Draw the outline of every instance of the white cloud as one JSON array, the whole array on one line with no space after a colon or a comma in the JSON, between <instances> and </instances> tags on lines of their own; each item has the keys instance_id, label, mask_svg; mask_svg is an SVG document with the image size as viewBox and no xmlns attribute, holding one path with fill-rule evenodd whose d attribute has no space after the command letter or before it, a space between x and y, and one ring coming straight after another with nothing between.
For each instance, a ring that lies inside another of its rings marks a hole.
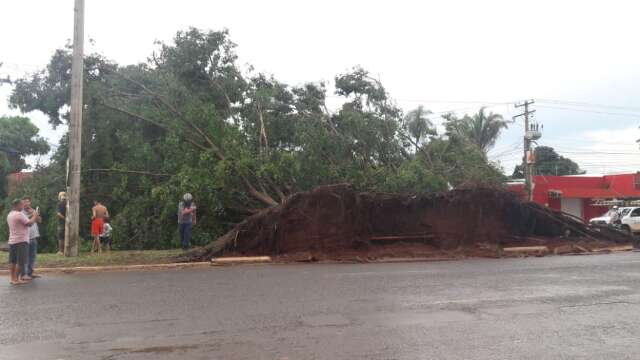
<instances>
[{"instance_id":1,"label":"white cloud","mask_svg":"<svg viewBox=\"0 0 640 360\"><path fill-rule=\"evenodd\" d=\"M640 149L636 141L640 138L640 130L636 127L628 127L630 128L618 129L603 128L596 130L592 130L581 132L569 138L559 138L550 144L562 155L571 158L590 173L612 173L640 171Z\"/></svg>"}]
</instances>

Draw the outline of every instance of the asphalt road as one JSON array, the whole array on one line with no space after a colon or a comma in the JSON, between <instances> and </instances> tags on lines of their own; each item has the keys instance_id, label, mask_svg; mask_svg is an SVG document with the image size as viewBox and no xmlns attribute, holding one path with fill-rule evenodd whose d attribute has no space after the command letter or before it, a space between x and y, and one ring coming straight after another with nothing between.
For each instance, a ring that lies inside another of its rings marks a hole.
<instances>
[{"instance_id":1,"label":"asphalt road","mask_svg":"<svg viewBox=\"0 0 640 360\"><path fill-rule=\"evenodd\" d=\"M611 255L457 261L432 263L340 265L274 265L244 266L165 272L108 273L48 276L27 287L9 287L6 277L0 277L0 359L315 359L637 359L640 353L640 252Z\"/></svg>"}]
</instances>

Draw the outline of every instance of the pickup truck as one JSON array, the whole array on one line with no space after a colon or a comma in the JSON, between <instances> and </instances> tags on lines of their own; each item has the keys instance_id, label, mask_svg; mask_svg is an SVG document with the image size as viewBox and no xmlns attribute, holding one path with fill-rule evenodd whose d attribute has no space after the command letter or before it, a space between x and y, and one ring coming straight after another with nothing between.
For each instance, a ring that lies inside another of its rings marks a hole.
<instances>
[{"instance_id":1,"label":"pickup truck","mask_svg":"<svg viewBox=\"0 0 640 360\"><path fill-rule=\"evenodd\" d=\"M626 207L618 209L619 213L619 220L615 221L614 225L618 225L624 231L632 235L635 233L640 233L640 207Z\"/></svg>"},{"instance_id":2,"label":"pickup truck","mask_svg":"<svg viewBox=\"0 0 640 360\"><path fill-rule=\"evenodd\" d=\"M617 209L611 209L606 213L602 216L590 219L588 223L595 225L611 225L622 224L619 220L629 213L633 208L627 207L622 207Z\"/></svg>"}]
</instances>

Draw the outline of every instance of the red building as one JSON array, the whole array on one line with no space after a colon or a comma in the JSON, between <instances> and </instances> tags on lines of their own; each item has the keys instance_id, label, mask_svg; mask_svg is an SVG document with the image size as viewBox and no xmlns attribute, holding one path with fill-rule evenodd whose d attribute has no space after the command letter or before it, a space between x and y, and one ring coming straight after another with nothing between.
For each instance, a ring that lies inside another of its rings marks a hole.
<instances>
[{"instance_id":1,"label":"red building","mask_svg":"<svg viewBox=\"0 0 640 360\"><path fill-rule=\"evenodd\" d=\"M603 215L609 207L596 205L597 200L635 200L640 199L640 173L628 174L597 176L535 176L533 187L533 201L537 203L555 210L560 210L581 218L587 221L592 218ZM509 183L509 189L520 192L525 196L524 183Z\"/></svg>"}]
</instances>

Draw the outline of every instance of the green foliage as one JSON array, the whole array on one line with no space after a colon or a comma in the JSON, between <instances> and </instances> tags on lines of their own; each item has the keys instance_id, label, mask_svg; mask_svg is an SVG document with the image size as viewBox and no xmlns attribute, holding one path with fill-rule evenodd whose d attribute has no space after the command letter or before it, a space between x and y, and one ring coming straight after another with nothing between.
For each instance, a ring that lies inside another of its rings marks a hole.
<instances>
[{"instance_id":1,"label":"green foliage","mask_svg":"<svg viewBox=\"0 0 640 360\"><path fill-rule=\"evenodd\" d=\"M421 104L419 107L409 112L404 119L404 125L406 129L411 137L411 143L415 146L416 150L426 142L428 136L434 136L438 134L432 122L426 117L431 114L431 111L425 109Z\"/></svg>"},{"instance_id":2,"label":"green foliage","mask_svg":"<svg viewBox=\"0 0 640 360\"><path fill-rule=\"evenodd\" d=\"M5 219L10 207L10 203L12 199L19 198L28 195L32 197L32 202L34 207L39 207L43 219L43 223L39 225L41 237L39 246L43 252L57 250L57 239L56 235L57 225L57 220L56 216L58 200L57 199L57 193L64 190L65 182L64 171L55 163L46 168L36 169L33 177L27 180L19 186L17 192L8 198L4 198L0 204L0 208L4 209L1 214L1 219ZM6 241L8 230L6 221L0 221L0 241Z\"/></svg>"},{"instance_id":3,"label":"green foliage","mask_svg":"<svg viewBox=\"0 0 640 360\"><path fill-rule=\"evenodd\" d=\"M6 188L5 186L7 177L10 173L20 171L28 167L24 158L29 155L39 155L49 153L49 146L45 139L38 135L39 130L27 117L11 116L0 116L0 200L6 196Z\"/></svg>"},{"instance_id":4,"label":"green foliage","mask_svg":"<svg viewBox=\"0 0 640 360\"><path fill-rule=\"evenodd\" d=\"M280 203L294 192L307 190L319 185L347 182L362 190L422 193L442 190L469 182L497 182L502 180L499 169L488 163L483 152L471 142L455 136L438 137L425 109L420 107L404 116L380 82L359 66L335 77L335 94L344 100L335 112L326 107L327 89L324 83L307 83L293 88L269 75L240 70L234 46L226 32L190 30L178 33L172 42L158 44L159 48L147 65L119 66L98 55L88 55L85 82L83 125L82 232L88 236L91 200L100 199L111 209L115 247L122 249L167 248L177 245L176 214L178 201L184 192L194 193L199 219L194 235L196 244L208 243L247 215L265 207ZM71 55L68 48L56 52L46 70L31 77L17 81L11 98L12 104L26 111L39 110L49 115L51 124L56 125L66 120ZM44 178L63 176L68 142L64 137ZM42 202L51 201L59 189L59 185L50 187L37 199ZM481 110L482 122L499 123L499 119L494 113L486 117ZM25 186L21 192L35 191Z\"/></svg>"},{"instance_id":5,"label":"green foliage","mask_svg":"<svg viewBox=\"0 0 640 360\"><path fill-rule=\"evenodd\" d=\"M466 115L462 118L457 118L455 115L449 114L445 116L446 120L445 126L448 136L461 138L469 141L485 153L493 147L502 130L508 127L509 122L503 119L501 115L492 113L486 114L484 106L475 114L471 116Z\"/></svg>"},{"instance_id":6,"label":"green foliage","mask_svg":"<svg viewBox=\"0 0 640 360\"><path fill-rule=\"evenodd\" d=\"M6 181L7 177L11 172L12 167L8 159L8 154L4 153L5 152L0 151L0 179L2 179L0 183L0 200L6 196Z\"/></svg>"},{"instance_id":7,"label":"green foliage","mask_svg":"<svg viewBox=\"0 0 640 360\"><path fill-rule=\"evenodd\" d=\"M551 176L578 175L587 173L585 171L580 169L579 165L570 159L559 155L552 147L540 146L535 148L534 152L536 161L536 174L540 175ZM516 179L524 178L524 173L522 165L517 165L514 170L512 177Z\"/></svg>"},{"instance_id":8,"label":"green foliage","mask_svg":"<svg viewBox=\"0 0 640 360\"><path fill-rule=\"evenodd\" d=\"M28 118L16 116L9 117L5 116L0 116L0 145L5 151L4 155L5 159L1 162L9 161L9 170L12 172L19 171L26 168L25 156L32 155L39 155L48 153L50 149L46 140L38 135L39 130Z\"/></svg>"}]
</instances>

